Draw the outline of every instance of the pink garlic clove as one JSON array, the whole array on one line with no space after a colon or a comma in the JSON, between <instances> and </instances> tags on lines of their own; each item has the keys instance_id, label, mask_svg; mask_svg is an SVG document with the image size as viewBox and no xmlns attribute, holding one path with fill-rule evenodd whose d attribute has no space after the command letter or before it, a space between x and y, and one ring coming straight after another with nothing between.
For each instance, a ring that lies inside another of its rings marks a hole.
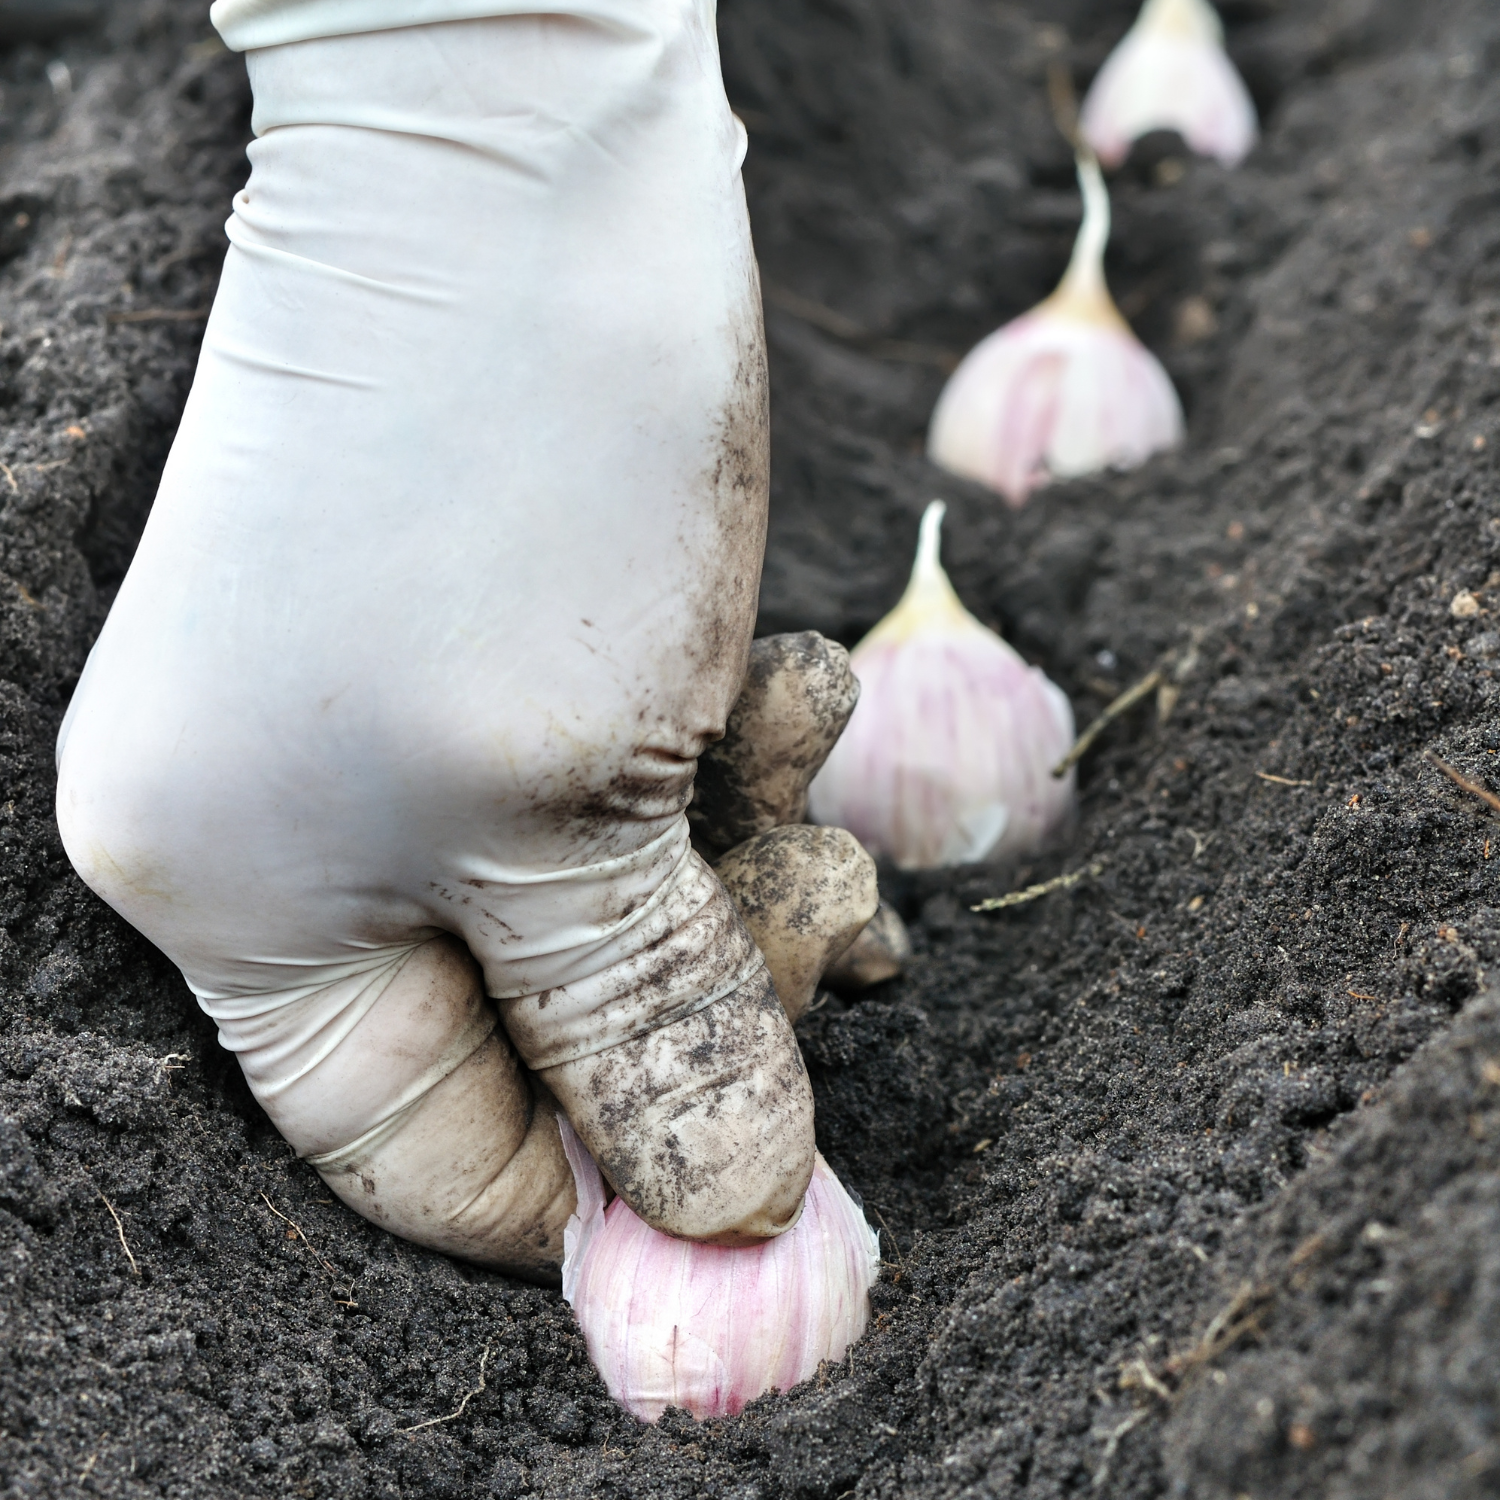
<instances>
[{"instance_id":1,"label":"pink garlic clove","mask_svg":"<svg viewBox=\"0 0 1500 1500\"><path fill-rule=\"evenodd\" d=\"M1257 115L1248 91L1223 46L1223 30L1218 15L1207 0L1146 0L1135 24L1110 55L1089 89L1080 116L1081 133L1103 162L1112 167L1122 163L1134 141L1153 130L1177 130L1191 150L1231 168L1243 160L1257 140Z\"/></svg>"},{"instance_id":2,"label":"pink garlic clove","mask_svg":"<svg viewBox=\"0 0 1500 1500\"><path fill-rule=\"evenodd\" d=\"M822 1360L839 1360L869 1321L869 1290L879 1273L878 1241L858 1207L819 1155L799 1219L791 1229L756 1246L729 1248L677 1239L650 1228L618 1196L606 1206L602 1177L565 1118L559 1118L564 1147L574 1172L579 1207L566 1229L562 1289L582 1328L591 1358L613 1397L640 1420L654 1423L668 1406L681 1407L699 1419L732 1415L763 1393L789 1388L813 1376Z\"/></svg>"},{"instance_id":3,"label":"pink garlic clove","mask_svg":"<svg viewBox=\"0 0 1500 1500\"><path fill-rule=\"evenodd\" d=\"M923 517L918 552L910 583L898 606L858 645L850 658L862 689L851 722L811 787L810 810L816 821L847 828L874 854L905 868L927 868L979 860L1019 857L1037 850L1068 819L1074 802L1074 777L1052 778L1051 769L1073 744L1072 709L1060 689L964 609L941 566L938 553L944 503L934 500Z\"/></svg>"},{"instance_id":4,"label":"pink garlic clove","mask_svg":"<svg viewBox=\"0 0 1500 1500\"><path fill-rule=\"evenodd\" d=\"M1156 451L1177 445L1183 434L1183 412L1169 377L1120 316L1104 282L1103 255L1110 228L1109 198L1096 162L1081 156L1077 169L1086 209L1070 264L1057 290L1035 309L1001 328L972 349L947 382L933 414L927 448L933 462L955 474L989 486L1017 507L1051 477L1074 477L1112 467L1135 467Z\"/></svg>"}]
</instances>

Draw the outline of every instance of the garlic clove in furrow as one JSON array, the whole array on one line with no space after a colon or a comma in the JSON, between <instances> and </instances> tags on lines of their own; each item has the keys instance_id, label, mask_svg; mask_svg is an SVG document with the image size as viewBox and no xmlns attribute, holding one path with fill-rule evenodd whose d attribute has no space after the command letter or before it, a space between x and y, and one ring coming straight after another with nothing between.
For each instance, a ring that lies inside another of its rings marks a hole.
<instances>
[{"instance_id":1,"label":"garlic clove in furrow","mask_svg":"<svg viewBox=\"0 0 1500 1500\"><path fill-rule=\"evenodd\" d=\"M851 658L862 689L851 723L811 788L810 809L816 821L848 829L873 854L906 869L1024 856L1042 846L1067 819L1073 804L1073 777L1053 778L1050 771L1073 743L1073 716L1066 697L1053 683L963 608L937 556L944 503L934 500L923 517L918 552L910 583L898 606L856 648Z\"/></svg>"},{"instance_id":2,"label":"garlic clove in furrow","mask_svg":"<svg viewBox=\"0 0 1500 1500\"><path fill-rule=\"evenodd\" d=\"M1075 477L1112 467L1129 468L1181 440L1184 428L1180 402L1166 372L1130 329L1111 299L1104 277L1103 258L1110 231L1109 198L1097 163L1084 155L1077 165L1085 212L1070 264L1056 291L1042 303L981 341L958 366L940 395L929 430L928 455L939 467L992 488L1017 508L1048 479Z\"/></svg>"},{"instance_id":3,"label":"garlic clove in furrow","mask_svg":"<svg viewBox=\"0 0 1500 1500\"><path fill-rule=\"evenodd\" d=\"M1107 167L1123 163L1134 141L1153 130L1176 130L1195 154L1214 158L1227 168L1238 165L1253 147L1258 135L1256 110L1244 83L1224 49L1222 23L1208 0L1146 0L1135 24L1109 56L1085 97L1080 117L1081 133Z\"/></svg>"}]
</instances>

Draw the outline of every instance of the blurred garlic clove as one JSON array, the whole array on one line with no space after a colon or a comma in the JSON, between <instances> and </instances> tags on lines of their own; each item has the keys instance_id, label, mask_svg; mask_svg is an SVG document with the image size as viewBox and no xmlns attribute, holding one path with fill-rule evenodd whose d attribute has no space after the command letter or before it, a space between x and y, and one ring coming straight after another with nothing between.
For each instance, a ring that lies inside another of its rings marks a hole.
<instances>
[{"instance_id":1,"label":"blurred garlic clove","mask_svg":"<svg viewBox=\"0 0 1500 1500\"><path fill-rule=\"evenodd\" d=\"M869 1316L868 1292L879 1272L878 1241L854 1201L818 1155L799 1221L785 1233L757 1245L731 1249L673 1238L649 1227L618 1197L606 1207L599 1171L566 1120L559 1119L565 1150L574 1172L579 1209L566 1228L562 1288L584 1335L591 1358L613 1397L640 1420L654 1423L668 1406L681 1407L699 1419L737 1414L748 1402L772 1390L785 1390L815 1375L822 1360L839 1360L864 1330Z\"/></svg>"},{"instance_id":2,"label":"blurred garlic clove","mask_svg":"<svg viewBox=\"0 0 1500 1500\"><path fill-rule=\"evenodd\" d=\"M812 1002L819 980L829 965L848 949L876 914L879 903L875 863L853 835L841 828L803 825L778 827L734 847L714 867L767 963L778 996L791 1021L799 1020Z\"/></svg>"},{"instance_id":3,"label":"blurred garlic clove","mask_svg":"<svg viewBox=\"0 0 1500 1500\"><path fill-rule=\"evenodd\" d=\"M1031 491L1051 478L1075 477L1111 467L1133 468L1154 452L1177 445L1183 434L1183 412L1169 377L1154 356L1139 342L1115 306L1106 285L1102 260L1110 231L1109 198L1096 161L1081 155L1077 164L1085 211L1070 263L1056 291L1041 304L984 339L960 363L939 397L929 432L928 455L939 467L997 490L1015 507L1024 504Z\"/></svg>"},{"instance_id":4,"label":"blurred garlic clove","mask_svg":"<svg viewBox=\"0 0 1500 1500\"><path fill-rule=\"evenodd\" d=\"M1208 0L1146 0L1133 27L1108 57L1085 98L1080 117L1081 134L1106 165L1113 167L1124 161L1134 140L1154 130L1176 130L1192 151L1232 168L1245 158L1257 139L1257 113L1244 83L1224 49L1222 23Z\"/></svg>"},{"instance_id":5,"label":"blurred garlic clove","mask_svg":"<svg viewBox=\"0 0 1500 1500\"><path fill-rule=\"evenodd\" d=\"M874 916L845 951L823 972L822 983L831 991L848 993L861 991L896 977L903 971L912 954L911 939L904 922L892 907L881 901Z\"/></svg>"},{"instance_id":6,"label":"blurred garlic clove","mask_svg":"<svg viewBox=\"0 0 1500 1500\"><path fill-rule=\"evenodd\" d=\"M1073 805L1074 777L1052 778L1051 769L1070 749L1074 735L1072 708L1059 688L963 608L938 559L944 503L934 500L924 515L912 578L899 604L855 649L851 658L862 692L851 722L811 787L810 812L817 822L847 828L873 853L909 870L1023 855L1037 850L1067 818Z\"/></svg>"}]
</instances>

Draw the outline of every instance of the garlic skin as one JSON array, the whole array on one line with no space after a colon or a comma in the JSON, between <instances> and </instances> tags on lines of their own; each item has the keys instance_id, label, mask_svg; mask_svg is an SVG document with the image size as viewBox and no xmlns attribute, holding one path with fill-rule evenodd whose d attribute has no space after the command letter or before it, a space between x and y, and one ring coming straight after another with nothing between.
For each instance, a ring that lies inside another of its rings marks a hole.
<instances>
[{"instance_id":1,"label":"garlic skin","mask_svg":"<svg viewBox=\"0 0 1500 1500\"><path fill-rule=\"evenodd\" d=\"M579 1208L564 1232L563 1292L584 1334L590 1355L613 1397L642 1422L654 1423L669 1405L683 1408L698 1419L736 1415L747 1403L772 1390L786 1390L814 1375L823 1360L839 1360L869 1322L868 1292L879 1274L878 1238L819 1154L800 1218L793 1228L756 1246L729 1248L676 1239L651 1228L618 1196L606 1207L601 1174L564 1117L559 1119L564 1148L574 1173Z\"/></svg>"},{"instance_id":2,"label":"garlic skin","mask_svg":"<svg viewBox=\"0 0 1500 1500\"><path fill-rule=\"evenodd\" d=\"M1077 167L1085 211L1070 263L1056 291L1038 306L990 335L971 350L949 379L933 412L927 452L936 465L995 490L1016 508L1050 478L1076 477L1104 469L1135 467L1153 453L1180 443L1184 428L1182 410L1171 381L1155 357L1139 342L1113 303L1104 278L1103 257L1110 231L1110 201L1096 161L1081 155Z\"/></svg>"},{"instance_id":3,"label":"garlic skin","mask_svg":"<svg viewBox=\"0 0 1500 1500\"><path fill-rule=\"evenodd\" d=\"M1175 129L1194 153L1216 159L1226 167L1238 166L1256 142L1258 134L1256 109L1241 78L1224 49L1221 19L1207 0L1146 0L1134 25L1106 60L1085 98L1080 117L1081 134L1106 166L1115 167L1124 161L1134 140L1156 129Z\"/></svg>"},{"instance_id":4,"label":"garlic skin","mask_svg":"<svg viewBox=\"0 0 1500 1500\"><path fill-rule=\"evenodd\" d=\"M1054 779L1050 773L1075 739L1072 709L1061 690L963 607L938 560L944 503L934 500L924 513L912 579L896 608L854 649L851 660L862 691L849 726L811 787L810 811L815 821L847 828L874 854L908 870L1022 856L1036 850L1067 820L1074 802L1074 775Z\"/></svg>"}]
</instances>

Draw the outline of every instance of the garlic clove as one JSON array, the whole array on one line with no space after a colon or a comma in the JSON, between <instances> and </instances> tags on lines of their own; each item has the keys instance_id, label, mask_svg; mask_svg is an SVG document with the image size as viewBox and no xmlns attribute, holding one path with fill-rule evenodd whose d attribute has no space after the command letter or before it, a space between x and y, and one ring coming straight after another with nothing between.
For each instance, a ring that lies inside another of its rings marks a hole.
<instances>
[{"instance_id":1,"label":"garlic clove","mask_svg":"<svg viewBox=\"0 0 1500 1500\"><path fill-rule=\"evenodd\" d=\"M1207 0L1146 0L1134 25L1109 56L1085 98L1080 117L1081 133L1106 166L1119 166L1135 140L1156 129L1176 130L1191 150L1231 168L1243 160L1257 140L1257 118L1253 101L1223 46L1223 28L1218 16Z\"/></svg>"},{"instance_id":2,"label":"garlic clove","mask_svg":"<svg viewBox=\"0 0 1500 1500\"><path fill-rule=\"evenodd\" d=\"M1010 821L1010 809L1005 802L995 801L967 809L958 817L952 837L946 842L940 863L949 864L972 862L983 858L986 852L998 844Z\"/></svg>"},{"instance_id":3,"label":"garlic clove","mask_svg":"<svg viewBox=\"0 0 1500 1500\"><path fill-rule=\"evenodd\" d=\"M1138 341L1109 296L1102 261L1110 230L1109 198L1096 161L1080 155L1078 171L1085 212L1068 269L1055 292L1041 304L984 339L960 363L940 395L930 426L928 452L933 462L952 473L987 485L1017 507L1050 478L1076 477L1111 467L1130 468L1181 440L1184 428L1181 407L1169 377L1154 356Z\"/></svg>"},{"instance_id":4,"label":"garlic clove","mask_svg":"<svg viewBox=\"0 0 1500 1500\"><path fill-rule=\"evenodd\" d=\"M851 658L862 692L849 726L811 787L810 812L817 822L847 828L874 854L905 868L927 868L984 859L1016 858L1037 850L1065 823L1073 807L1074 777L1052 778L1051 769L1073 744L1072 709L1061 690L964 609L938 559L944 504L934 500L924 515L912 578L898 606L857 646Z\"/></svg>"},{"instance_id":5,"label":"garlic clove","mask_svg":"<svg viewBox=\"0 0 1500 1500\"><path fill-rule=\"evenodd\" d=\"M758 1245L730 1249L675 1239L650 1228L618 1197L607 1206L598 1169L564 1118L559 1121L565 1150L576 1177L579 1210L566 1229L562 1289L580 1324L592 1360L613 1397L642 1421L655 1422L669 1405L683 1408L699 1419L735 1414L761 1394L787 1389L815 1375L822 1360L838 1360L865 1329L869 1314L868 1292L879 1272L878 1242L856 1204L818 1155L799 1223L782 1235Z\"/></svg>"}]
</instances>

